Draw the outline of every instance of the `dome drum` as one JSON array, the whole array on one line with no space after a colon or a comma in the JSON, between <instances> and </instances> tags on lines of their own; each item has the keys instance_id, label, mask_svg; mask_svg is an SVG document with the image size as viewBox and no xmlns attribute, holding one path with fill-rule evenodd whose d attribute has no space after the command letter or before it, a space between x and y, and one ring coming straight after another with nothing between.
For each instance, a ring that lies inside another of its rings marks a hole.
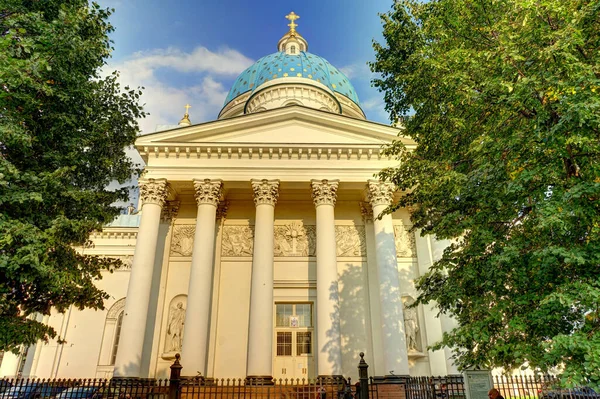
<instances>
[{"instance_id":1,"label":"dome drum","mask_svg":"<svg viewBox=\"0 0 600 399\"><path fill-rule=\"evenodd\" d=\"M335 113L342 113L342 109L341 105L333 93L332 93L323 86L322 88L317 86L304 83L302 79L295 78L282 81L274 81L262 86L255 92L250 97L246 102L244 113L253 113L261 110L265 110L293 105L300 105Z\"/></svg>"}]
</instances>

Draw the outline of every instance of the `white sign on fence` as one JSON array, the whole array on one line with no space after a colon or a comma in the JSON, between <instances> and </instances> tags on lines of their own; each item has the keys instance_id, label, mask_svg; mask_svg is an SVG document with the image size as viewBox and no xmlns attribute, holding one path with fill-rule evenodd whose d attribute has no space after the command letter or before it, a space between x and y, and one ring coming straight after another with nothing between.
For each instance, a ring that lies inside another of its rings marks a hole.
<instances>
[{"instance_id":1,"label":"white sign on fence","mask_svg":"<svg viewBox=\"0 0 600 399\"><path fill-rule=\"evenodd\" d=\"M491 374L490 370L465 370L463 375L465 386L465 391L467 399L488 399L488 392L493 386Z\"/></svg>"}]
</instances>

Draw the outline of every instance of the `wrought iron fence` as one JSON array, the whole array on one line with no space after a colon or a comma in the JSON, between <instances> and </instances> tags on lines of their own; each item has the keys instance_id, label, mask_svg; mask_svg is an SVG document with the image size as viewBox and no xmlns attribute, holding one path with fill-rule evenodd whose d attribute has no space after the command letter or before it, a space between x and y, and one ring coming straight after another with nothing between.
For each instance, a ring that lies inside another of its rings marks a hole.
<instances>
[{"instance_id":1,"label":"wrought iron fence","mask_svg":"<svg viewBox=\"0 0 600 399\"><path fill-rule=\"evenodd\" d=\"M130 399L167 399L169 392L169 381L157 379L124 379L117 378L109 379L34 379L22 378L20 379L6 379L0 380L0 399Z\"/></svg>"},{"instance_id":2,"label":"wrought iron fence","mask_svg":"<svg viewBox=\"0 0 600 399\"><path fill-rule=\"evenodd\" d=\"M350 399L355 398L355 387L353 387L350 379L341 378L308 380L302 379L278 379L268 383L262 380L244 379L207 379L194 378L190 379L182 379L179 386L179 393L182 399L196 399L203 398L226 399L322 399Z\"/></svg>"},{"instance_id":3,"label":"wrought iron fence","mask_svg":"<svg viewBox=\"0 0 600 399\"><path fill-rule=\"evenodd\" d=\"M360 379L354 385L350 378L338 378L307 380L303 379L284 379L268 381L257 379L211 379L199 377L192 378L179 376L182 368L178 356L171 366L171 379L114 378L108 379L0 379L0 399L466 399L463 377L459 375L440 377L401 377L392 381L367 376L367 367L362 354L359 369ZM600 395L589 388L558 389L558 377L546 375L518 375L516 376L497 376L493 378L493 385L505 399L600 399Z\"/></svg>"}]
</instances>

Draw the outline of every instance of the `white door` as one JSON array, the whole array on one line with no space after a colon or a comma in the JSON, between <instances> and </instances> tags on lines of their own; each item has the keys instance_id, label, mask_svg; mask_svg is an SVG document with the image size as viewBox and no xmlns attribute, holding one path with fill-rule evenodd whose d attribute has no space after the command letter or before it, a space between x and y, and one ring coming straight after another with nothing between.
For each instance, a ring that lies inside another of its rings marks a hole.
<instances>
[{"instance_id":1,"label":"white door","mask_svg":"<svg viewBox=\"0 0 600 399\"><path fill-rule=\"evenodd\" d=\"M275 340L275 353L274 370L273 374L276 379L301 380L315 379L314 370L313 345L314 340L312 303L275 303Z\"/></svg>"}]
</instances>

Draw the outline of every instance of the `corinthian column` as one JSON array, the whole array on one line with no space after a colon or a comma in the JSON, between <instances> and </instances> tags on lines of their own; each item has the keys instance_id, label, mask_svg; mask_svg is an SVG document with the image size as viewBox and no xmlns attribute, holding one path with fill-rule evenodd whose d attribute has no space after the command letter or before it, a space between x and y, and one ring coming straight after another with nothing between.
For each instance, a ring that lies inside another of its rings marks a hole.
<instances>
[{"instance_id":1,"label":"corinthian column","mask_svg":"<svg viewBox=\"0 0 600 399\"><path fill-rule=\"evenodd\" d=\"M391 375L409 375L409 369L405 334L403 322L403 310L398 273L397 258L392 219L390 214L383 215L383 211L393 202L394 184L369 180L368 185L368 198L373 210L373 222L379 285L381 317L381 330L384 358L385 372Z\"/></svg>"},{"instance_id":2,"label":"corinthian column","mask_svg":"<svg viewBox=\"0 0 600 399\"><path fill-rule=\"evenodd\" d=\"M256 209L254 242L251 283L250 312L247 363L248 382L262 384L272 384L272 378L273 303L273 278L274 256L274 210L278 197L279 180L251 180Z\"/></svg>"},{"instance_id":3,"label":"corinthian column","mask_svg":"<svg viewBox=\"0 0 600 399\"><path fill-rule=\"evenodd\" d=\"M316 247L317 269L317 301L316 305L317 315L317 369L319 377L327 377L340 376L342 372L342 364L340 332L338 281L336 247L334 209L336 201L339 180L311 180L312 196L316 209L316 235L317 243Z\"/></svg>"},{"instance_id":4,"label":"corinthian column","mask_svg":"<svg viewBox=\"0 0 600 399\"><path fill-rule=\"evenodd\" d=\"M200 179L194 179L195 197L198 206L189 282L187 307L184 328L181 362L187 375L195 376L199 374L206 377L206 368L208 345L209 319L211 300L211 292L213 275L216 214L221 197L223 184L221 180Z\"/></svg>"},{"instance_id":5,"label":"corinthian column","mask_svg":"<svg viewBox=\"0 0 600 399\"><path fill-rule=\"evenodd\" d=\"M128 287L124 311L118 350L115 363L114 376L119 377L142 377L140 369L147 318L157 243L161 211L166 199L168 188L166 179L147 179L139 181L140 189L140 196L142 200L142 211Z\"/></svg>"}]
</instances>

